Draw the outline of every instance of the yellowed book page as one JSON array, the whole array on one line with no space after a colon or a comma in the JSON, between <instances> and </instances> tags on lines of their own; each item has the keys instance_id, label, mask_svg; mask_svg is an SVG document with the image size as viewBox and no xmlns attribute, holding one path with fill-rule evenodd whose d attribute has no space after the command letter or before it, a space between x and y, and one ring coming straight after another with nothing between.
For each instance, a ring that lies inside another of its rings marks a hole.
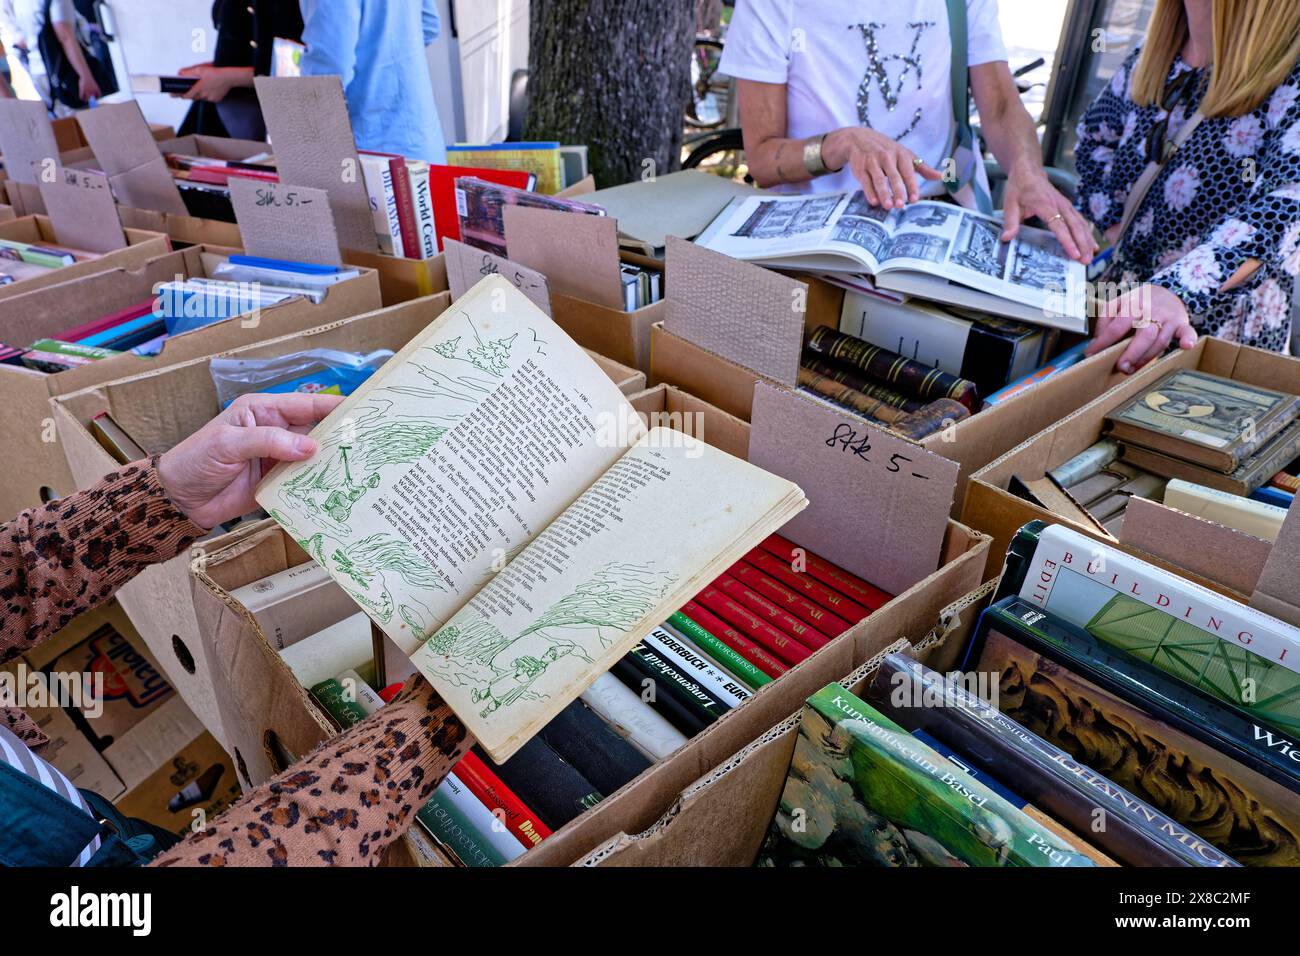
<instances>
[{"instance_id":1,"label":"yellowed book page","mask_svg":"<svg viewBox=\"0 0 1300 956\"><path fill-rule=\"evenodd\" d=\"M498 570L620 457L645 430L616 386L566 334L506 280L493 276L484 279L389 361L312 432L322 448L310 461L278 466L259 487L257 500L407 654L443 625Z\"/></svg>"},{"instance_id":2,"label":"yellowed book page","mask_svg":"<svg viewBox=\"0 0 1300 956\"><path fill-rule=\"evenodd\" d=\"M411 657L495 761L504 760L682 603L807 503L796 485L673 430L657 427L621 458Z\"/></svg>"}]
</instances>

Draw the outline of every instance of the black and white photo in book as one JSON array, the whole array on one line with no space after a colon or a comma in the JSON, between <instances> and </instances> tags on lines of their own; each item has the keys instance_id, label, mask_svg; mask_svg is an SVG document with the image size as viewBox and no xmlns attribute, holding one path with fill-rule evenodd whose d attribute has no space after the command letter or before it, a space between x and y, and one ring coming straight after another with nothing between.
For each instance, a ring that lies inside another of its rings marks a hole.
<instances>
[{"instance_id":1,"label":"black and white photo in book","mask_svg":"<svg viewBox=\"0 0 1300 956\"><path fill-rule=\"evenodd\" d=\"M869 276L877 289L945 304L986 311L1015 319L1081 333L1087 332L1085 267L1067 256L1051 232L1026 226L1009 242L1001 242L1002 221L946 202L923 200L896 211L872 207L860 191L812 196L734 198L695 242L717 252L770 267L846 276Z\"/></svg>"}]
</instances>

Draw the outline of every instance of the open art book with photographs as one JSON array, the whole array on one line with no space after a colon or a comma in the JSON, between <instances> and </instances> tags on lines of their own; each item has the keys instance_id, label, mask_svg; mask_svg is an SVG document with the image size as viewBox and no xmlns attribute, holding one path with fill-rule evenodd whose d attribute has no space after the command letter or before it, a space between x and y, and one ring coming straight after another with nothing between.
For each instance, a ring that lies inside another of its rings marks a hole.
<instances>
[{"instance_id":1,"label":"open art book with photographs","mask_svg":"<svg viewBox=\"0 0 1300 956\"><path fill-rule=\"evenodd\" d=\"M714 251L771 267L822 273L869 274L876 288L1086 334L1087 328L1085 266L1068 258L1051 232L1023 226L1015 240L1001 242L1001 221L945 202L921 201L895 211L870 206L861 191L832 194L788 197L760 196L734 199L695 242Z\"/></svg>"},{"instance_id":2,"label":"open art book with photographs","mask_svg":"<svg viewBox=\"0 0 1300 956\"><path fill-rule=\"evenodd\" d=\"M647 431L620 391L576 343L505 279L492 275L478 283L371 377L312 432L322 447L311 460L276 467L258 489L257 500L412 660L494 760L502 762L675 610L808 504L798 486L668 428Z\"/></svg>"}]
</instances>

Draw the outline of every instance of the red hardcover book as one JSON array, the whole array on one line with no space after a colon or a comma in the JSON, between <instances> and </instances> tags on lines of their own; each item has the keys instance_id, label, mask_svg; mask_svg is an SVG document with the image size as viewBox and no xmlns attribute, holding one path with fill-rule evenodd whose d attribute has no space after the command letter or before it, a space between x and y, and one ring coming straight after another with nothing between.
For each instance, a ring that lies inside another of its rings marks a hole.
<instances>
[{"instance_id":1,"label":"red hardcover book","mask_svg":"<svg viewBox=\"0 0 1300 956\"><path fill-rule=\"evenodd\" d=\"M799 594L742 560L730 567L726 573L750 587L757 593L811 626L828 638L837 637L852 627L850 623Z\"/></svg>"},{"instance_id":2,"label":"red hardcover book","mask_svg":"<svg viewBox=\"0 0 1300 956\"><path fill-rule=\"evenodd\" d=\"M700 605L694 600L681 607L681 612L697 625L748 660L766 674L774 679L785 673L788 667Z\"/></svg>"},{"instance_id":3,"label":"red hardcover book","mask_svg":"<svg viewBox=\"0 0 1300 956\"><path fill-rule=\"evenodd\" d=\"M389 160L389 164L397 206L398 217L405 257L410 258L420 258L420 240L409 176L405 158L399 156Z\"/></svg>"},{"instance_id":4,"label":"red hardcover book","mask_svg":"<svg viewBox=\"0 0 1300 956\"><path fill-rule=\"evenodd\" d=\"M460 241L461 237L454 180L459 177L472 177L526 191L532 191L537 183L535 174L517 170L501 170L429 164L430 191L439 251L443 249L443 240L447 238Z\"/></svg>"},{"instance_id":5,"label":"red hardcover book","mask_svg":"<svg viewBox=\"0 0 1300 956\"><path fill-rule=\"evenodd\" d=\"M829 638L766 599L735 578L725 574L714 581L714 586L759 617L808 648L815 650L829 643Z\"/></svg>"},{"instance_id":6,"label":"red hardcover book","mask_svg":"<svg viewBox=\"0 0 1300 956\"><path fill-rule=\"evenodd\" d=\"M789 564L760 548L756 548L744 557L745 561L823 607L854 624L867 617L870 612L867 608L821 583L808 574L793 571Z\"/></svg>"},{"instance_id":7,"label":"red hardcover book","mask_svg":"<svg viewBox=\"0 0 1300 956\"><path fill-rule=\"evenodd\" d=\"M76 343L81 339L153 312L156 304L154 298L76 327L65 330L51 337L61 341Z\"/></svg>"},{"instance_id":8,"label":"red hardcover book","mask_svg":"<svg viewBox=\"0 0 1300 956\"><path fill-rule=\"evenodd\" d=\"M465 753L455 768L455 774L473 795L491 811L501 810L505 817L504 823L513 835L527 849L534 847L551 835L552 831L488 768L486 764L470 751Z\"/></svg>"},{"instance_id":9,"label":"red hardcover book","mask_svg":"<svg viewBox=\"0 0 1300 956\"><path fill-rule=\"evenodd\" d=\"M194 182L221 185L228 185L228 180L232 177L245 178L268 182L278 182L279 178L277 173L267 171L217 166L196 166L189 169L182 178Z\"/></svg>"},{"instance_id":10,"label":"red hardcover book","mask_svg":"<svg viewBox=\"0 0 1300 956\"><path fill-rule=\"evenodd\" d=\"M809 649L765 622L711 584L697 595L696 601L789 666L797 665L812 654Z\"/></svg>"},{"instance_id":11,"label":"red hardcover book","mask_svg":"<svg viewBox=\"0 0 1300 956\"><path fill-rule=\"evenodd\" d=\"M809 574L826 585L873 611L877 610L890 600L892 596L871 584L805 549L801 549L780 535L772 534L761 543L760 547L792 565L797 557L802 557Z\"/></svg>"}]
</instances>

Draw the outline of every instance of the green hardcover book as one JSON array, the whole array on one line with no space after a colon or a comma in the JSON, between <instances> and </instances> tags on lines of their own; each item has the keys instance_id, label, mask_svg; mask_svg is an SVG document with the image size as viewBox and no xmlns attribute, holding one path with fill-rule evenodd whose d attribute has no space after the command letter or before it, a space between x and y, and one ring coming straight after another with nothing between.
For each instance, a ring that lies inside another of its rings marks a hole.
<instances>
[{"instance_id":1,"label":"green hardcover book","mask_svg":"<svg viewBox=\"0 0 1300 956\"><path fill-rule=\"evenodd\" d=\"M668 623L700 649L709 655L736 678L754 690L772 681L773 679L680 611L675 613L669 618Z\"/></svg>"},{"instance_id":2,"label":"green hardcover book","mask_svg":"<svg viewBox=\"0 0 1300 956\"><path fill-rule=\"evenodd\" d=\"M804 708L789 774L758 864L769 866L806 865L1083 867L1095 865L1082 850L1050 831L838 684L831 684L810 698Z\"/></svg>"},{"instance_id":3,"label":"green hardcover book","mask_svg":"<svg viewBox=\"0 0 1300 956\"><path fill-rule=\"evenodd\" d=\"M341 681L336 678L330 678L311 687L310 692L319 704L342 729L346 729L364 719L368 714L357 700L355 691L345 688Z\"/></svg>"},{"instance_id":4,"label":"green hardcover book","mask_svg":"<svg viewBox=\"0 0 1300 956\"><path fill-rule=\"evenodd\" d=\"M440 787L432 799L417 812L416 819L441 846L466 867L496 867L505 865L506 859L477 829L463 812L454 804L446 790Z\"/></svg>"},{"instance_id":5,"label":"green hardcover book","mask_svg":"<svg viewBox=\"0 0 1300 956\"><path fill-rule=\"evenodd\" d=\"M1167 375L1145 392L1106 416L1112 436L1127 442L1228 474L1238 468L1255 450L1300 415L1300 397L1196 371L1180 370Z\"/></svg>"},{"instance_id":6,"label":"green hardcover book","mask_svg":"<svg viewBox=\"0 0 1300 956\"><path fill-rule=\"evenodd\" d=\"M36 350L76 356L92 359L98 359L110 357L121 354L119 351L48 338L43 338L33 343L32 349Z\"/></svg>"}]
</instances>

